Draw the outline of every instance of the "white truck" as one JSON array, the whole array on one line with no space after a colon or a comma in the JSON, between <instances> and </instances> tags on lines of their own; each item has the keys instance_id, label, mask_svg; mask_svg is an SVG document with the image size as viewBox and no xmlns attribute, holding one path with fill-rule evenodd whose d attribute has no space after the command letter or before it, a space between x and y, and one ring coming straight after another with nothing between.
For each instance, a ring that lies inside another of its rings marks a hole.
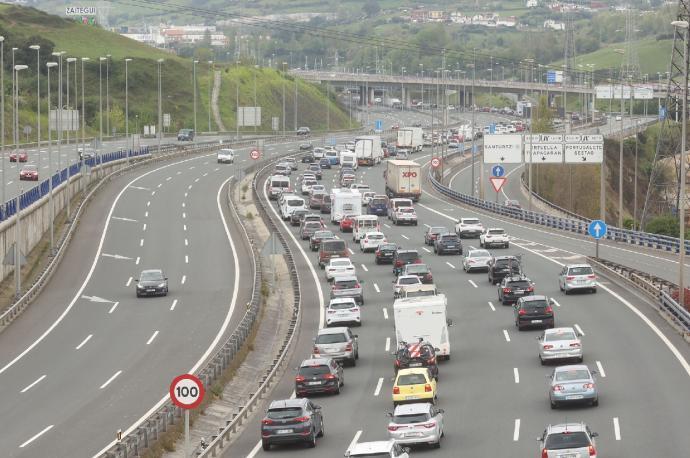
<instances>
[{"instance_id":1,"label":"white truck","mask_svg":"<svg viewBox=\"0 0 690 458\"><path fill-rule=\"evenodd\" d=\"M362 214L362 200L361 192L355 189L336 188L331 190L331 210L330 219L332 223L340 223L341 219L346 215L354 216L358 216Z\"/></svg>"},{"instance_id":2,"label":"white truck","mask_svg":"<svg viewBox=\"0 0 690 458\"><path fill-rule=\"evenodd\" d=\"M410 198L415 202L419 200L422 192L421 183L421 167L418 163L408 160L387 160L387 168L385 173L386 183L385 187L388 198Z\"/></svg>"},{"instance_id":3,"label":"white truck","mask_svg":"<svg viewBox=\"0 0 690 458\"><path fill-rule=\"evenodd\" d=\"M357 161L357 157L355 153L345 149L339 151L340 159L340 164L341 168L344 167L350 167L354 170L357 170L358 166Z\"/></svg>"},{"instance_id":4,"label":"white truck","mask_svg":"<svg viewBox=\"0 0 690 458\"><path fill-rule=\"evenodd\" d=\"M403 342L409 343L418 341L420 338L431 343L434 347L438 349L437 354L442 358L448 360L451 352L448 326L453 324L447 318L447 298L443 293L435 295L396 299L393 305L394 322L396 338L398 347Z\"/></svg>"},{"instance_id":5,"label":"white truck","mask_svg":"<svg viewBox=\"0 0 690 458\"><path fill-rule=\"evenodd\" d=\"M359 165L366 165L373 166L380 163L383 158L383 150L381 146L381 140L380 136L377 135L373 136L359 136L355 138L355 146L354 150Z\"/></svg>"},{"instance_id":6,"label":"white truck","mask_svg":"<svg viewBox=\"0 0 690 458\"><path fill-rule=\"evenodd\" d=\"M421 151L424 143L423 134L423 129L420 127L407 127L398 129L397 135L396 148L411 153L417 152Z\"/></svg>"}]
</instances>

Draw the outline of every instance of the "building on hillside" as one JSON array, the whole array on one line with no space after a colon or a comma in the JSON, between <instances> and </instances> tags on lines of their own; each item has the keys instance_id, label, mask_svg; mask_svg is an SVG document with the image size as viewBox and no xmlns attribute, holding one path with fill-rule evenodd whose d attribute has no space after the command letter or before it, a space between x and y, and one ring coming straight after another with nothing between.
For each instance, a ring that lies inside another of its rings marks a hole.
<instances>
[{"instance_id":1,"label":"building on hillside","mask_svg":"<svg viewBox=\"0 0 690 458\"><path fill-rule=\"evenodd\" d=\"M122 31L121 35L149 45L160 48L167 48L175 45L184 44L194 44L202 41L208 37L210 40L210 45L214 47L224 47L229 45L230 39L222 33L217 31L215 26L193 25L183 26L162 25L158 26L146 26L142 28L134 28L130 27Z\"/></svg>"},{"instance_id":2,"label":"building on hillside","mask_svg":"<svg viewBox=\"0 0 690 458\"><path fill-rule=\"evenodd\" d=\"M535 8L539 6L539 4L538 0L527 0L526 5L527 8Z\"/></svg>"},{"instance_id":3,"label":"building on hillside","mask_svg":"<svg viewBox=\"0 0 690 458\"><path fill-rule=\"evenodd\" d=\"M545 20L543 26L545 28L547 28L555 30L564 30L566 25L562 22L557 22L553 20Z\"/></svg>"},{"instance_id":4,"label":"building on hillside","mask_svg":"<svg viewBox=\"0 0 690 458\"><path fill-rule=\"evenodd\" d=\"M420 9L415 9L417 10L413 10L410 14L410 18L412 22L423 23L428 21L428 13L430 13L426 10Z\"/></svg>"},{"instance_id":5,"label":"building on hillside","mask_svg":"<svg viewBox=\"0 0 690 458\"><path fill-rule=\"evenodd\" d=\"M432 11L428 11L428 15L427 18L428 22L446 22L449 18L449 16L447 12L438 10L430 10Z\"/></svg>"}]
</instances>

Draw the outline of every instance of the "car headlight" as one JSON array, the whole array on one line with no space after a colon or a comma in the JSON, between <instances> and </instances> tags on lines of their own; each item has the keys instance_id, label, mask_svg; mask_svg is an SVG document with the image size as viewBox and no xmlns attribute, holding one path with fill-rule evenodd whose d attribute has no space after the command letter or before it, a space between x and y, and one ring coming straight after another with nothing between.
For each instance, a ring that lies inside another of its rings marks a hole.
<instances>
[{"instance_id":1,"label":"car headlight","mask_svg":"<svg viewBox=\"0 0 690 458\"><path fill-rule=\"evenodd\" d=\"M145 287L145 286L141 284L137 284L137 289L144 289Z\"/></svg>"},{"instance_id":2,"label":"car headlight","mask_svg":"<svg viewBox=\"0 0 690 458\"><path fill-rule=\"evenodd\" d=\"M156 287L161 288L162 288L166 286L166 283L164 282L162 283L161 283Z\"/></svg>"}]
</instances>

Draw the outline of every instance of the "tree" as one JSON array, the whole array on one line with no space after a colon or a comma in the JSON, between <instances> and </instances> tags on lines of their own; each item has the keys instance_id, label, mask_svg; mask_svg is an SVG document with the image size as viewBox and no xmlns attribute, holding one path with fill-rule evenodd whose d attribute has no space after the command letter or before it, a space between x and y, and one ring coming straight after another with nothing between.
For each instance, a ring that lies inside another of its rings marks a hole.
<instances>
[{"instance_id":1,"label":"tree","mask_svg":"<svg viewBox=\"0 0 690 458\"><path fill-rule=\"evenodd\" d=\"M375 15L380 12L380 6L376 0L369 0L363 5L362 9L365 14L370 17Z\"/></svg>"},{"instance_id":2,"label":"tree","mask_svg":"<svg viewBox=\"0 0 690 458\"><path fill-rule=\"evenodd\" d=\"M553 132L552 119L552 114L551 110L548 106L548 102L546 96L541 96L538 101L536 111L533 106L532 120L533 118L531 132L533 133L546 133Z\"/></svg>"}]
</instances>

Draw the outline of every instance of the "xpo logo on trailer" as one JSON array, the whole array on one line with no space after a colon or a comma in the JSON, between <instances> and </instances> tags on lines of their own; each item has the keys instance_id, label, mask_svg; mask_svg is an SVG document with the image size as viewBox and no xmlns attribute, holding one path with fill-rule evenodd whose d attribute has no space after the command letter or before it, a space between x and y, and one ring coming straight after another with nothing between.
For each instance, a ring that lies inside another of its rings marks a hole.
<instances>
[{"instance_id":1,"label":"xpo logo on trailer","mask_svg":"<svg viewBox=\"0 0 690 458\"><path fill-rule=\"evenodd\" d=\"M403 178L416 178L417 176L417 172L415 171L403 171L402 174Z\"/></svg>"}]
</instances>

